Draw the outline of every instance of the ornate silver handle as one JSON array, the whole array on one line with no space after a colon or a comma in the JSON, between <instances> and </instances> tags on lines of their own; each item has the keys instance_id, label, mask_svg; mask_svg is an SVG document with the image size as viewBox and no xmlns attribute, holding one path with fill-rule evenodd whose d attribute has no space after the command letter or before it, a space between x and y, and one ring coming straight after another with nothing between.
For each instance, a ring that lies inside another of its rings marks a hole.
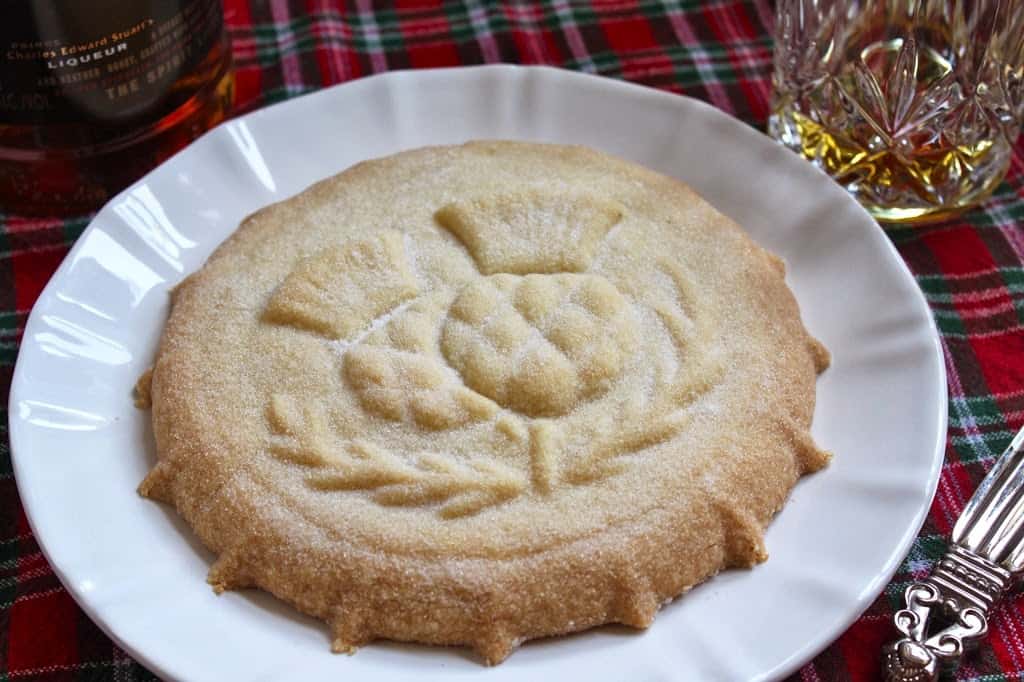
<instances>
[{"instance_id":1,"label":"ornate silver handle","mask_svg":"<svg viewBox=\"0 0 1024 682\"><path fill-rule=\"evenodd\" d=\"M950 671L956 668L965 649L986 635L988 611L1007 589L1024 566L1024 429L1020 430L979 486L955 525L949 550L925 580L911 584L905 592L906 607L894 615L895 626L904 637L884 647L883 668L885 682L934 682L942 671Z\"/></svg>"}]
</instances>

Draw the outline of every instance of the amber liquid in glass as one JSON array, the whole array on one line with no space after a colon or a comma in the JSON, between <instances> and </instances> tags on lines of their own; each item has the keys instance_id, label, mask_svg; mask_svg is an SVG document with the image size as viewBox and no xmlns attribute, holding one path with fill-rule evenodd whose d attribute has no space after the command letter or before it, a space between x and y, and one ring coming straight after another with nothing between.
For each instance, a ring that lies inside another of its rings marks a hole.
<instances>
[{"instance_id":1,"label":"amber liquid in glass","mask_svg":"<svg viewBox=\"0 0 1024 682\"><path fill-rule=\"evenodd\" d=\"M820 3L817 17L802 0L782 0L785 17L777 59L770 133L821 168L852 193L879 220L896 223L920 223L944 219L987 198L1004 176L1012 155L1012 142L1018 128L1004 84L1014 77L1016 53L1002 47L1013 39L998 2L974 6L990 13L970 15L965 8L953 17L915 15L897 2L866 2L855 15L845 11L849 2ZM995 46L986 53L971 55L976 40L980 46ZM802 6L801 27L793 21Z\"/></svg>"}]
</instances>

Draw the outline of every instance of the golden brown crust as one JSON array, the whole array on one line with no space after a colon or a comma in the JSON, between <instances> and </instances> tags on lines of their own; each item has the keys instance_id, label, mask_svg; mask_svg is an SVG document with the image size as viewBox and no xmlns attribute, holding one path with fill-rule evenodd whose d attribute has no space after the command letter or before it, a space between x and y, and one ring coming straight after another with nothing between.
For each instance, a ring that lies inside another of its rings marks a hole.
<instances>
[{"instance_id":1,"label":"golden brown crust","mask_svg":"<svg viewBox=\"0 0 1024 682\"><path fill-rule=\"evenodd\" d=\"M152 368L148 368L138 379L133 390L133 401L136 408L141 409L148 409L152 406L151 393Z\"/></svg>"},{"instance_id":2,"label":"golden brown crust","mask_svg":"<svg viewBox=\"0 0 1024 682\"><path fill-rule=\"evenodd\" d=\"M334 651L349 651L375 638L473 646L488 664L500 662L522 641L617 622L646 628L660 605L726 567L754 565L767 557L761 533L800 476L828 462L809 436L816 374L828 365L828 352L805 332L779 260L753 244L740 229L677 181L585 148L481 141L460 147L427 148L364 163L249 217L199 271L179 285L152 373L153 426L160 461L140 487L140 493L172 504L219 557L208 578L217 591L257 585L330 624ZM398 275L372 300L320 315L315 300L342 300L371 277L369 260ZM538 248L535 236L501 245L505 225L525 212L539 235L545 225L569 226L557 252ZM573 234L584 235L584 250L562 249ZM572 197L570 214L560 213L559 191Z\"/></svg>"}]
</instances>

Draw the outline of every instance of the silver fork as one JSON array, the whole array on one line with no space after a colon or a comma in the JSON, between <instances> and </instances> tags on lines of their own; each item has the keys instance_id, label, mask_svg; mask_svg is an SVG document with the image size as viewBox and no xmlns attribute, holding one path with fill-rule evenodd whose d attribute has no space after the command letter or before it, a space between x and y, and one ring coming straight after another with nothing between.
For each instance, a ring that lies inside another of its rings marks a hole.
<instances>
[{"instance_id":1,"label":"silver fork","mask_svg":"<svg viewBox=\"0 0 1024 682\"><path fill-rule=\"evenodd\" d=\"M911 584L905 592L906 607L894 614L894 623L904 637L885 646L883 653L884 679L888 682L928 682L937 680L940 672L955 670L965 649L986 635L988 611L1008 588L1024 565L1024 441L1023 427L983 480L954 526L948 551L925 580Z\"/></svg>"}]
</instances>

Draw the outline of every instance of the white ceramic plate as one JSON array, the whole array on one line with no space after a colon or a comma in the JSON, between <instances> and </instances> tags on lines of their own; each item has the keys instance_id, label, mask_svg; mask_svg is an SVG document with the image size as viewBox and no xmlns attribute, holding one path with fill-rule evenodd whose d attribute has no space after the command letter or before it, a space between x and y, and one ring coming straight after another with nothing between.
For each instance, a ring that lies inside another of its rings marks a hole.
<instances>
[{"instance_id":1,"label":"white ceramic plate","mask_svg":"<svg viewBox=\"0 0 1024 682\"><path fill-rule=\"evenodd\" d=\"M767 679L790 673L839 635L885 586L919 529L934 492L943 454L946 410L945 378L939 343L928 309L910 274L877 225L835 183L755 130L698 101L610 80L553 69L505 66L386 74L342 85L247 115L211 132L117 197L99 213L46 288L28 322L11 392L11 439L18 486L37 538L62 581L90 616L127 650L163 677L182 679L430 681L443 679L641 681ZM137 497L135 488L155 459L146 414L132 408L131 385L151 361L168 308L167 289L197 268L245 215L361 160L427 144L460 142L473 138L505 138L582 143L634 160L688 182L763 244L784 257L807 327L834 352L834 364L820 379L813 431L819 443L837 453L833 466L800 482L766 536L771 560L750 571L728 571L663 609L652 628L640 634L617 626L526 645L502 665L486 670L463 650L376 643L352 657L330 655L326 628L259 593L212 594L204 579L211 557L169 509Z\"/></svg>"}]
</instances>

